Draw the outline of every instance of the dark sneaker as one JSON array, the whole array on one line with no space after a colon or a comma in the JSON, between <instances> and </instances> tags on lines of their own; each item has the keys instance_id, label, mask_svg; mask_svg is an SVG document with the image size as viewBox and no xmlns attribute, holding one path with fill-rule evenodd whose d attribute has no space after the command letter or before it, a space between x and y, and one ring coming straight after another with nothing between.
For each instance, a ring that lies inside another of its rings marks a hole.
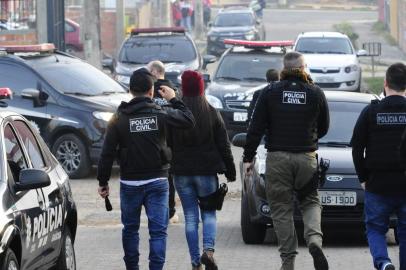
<instances>
[{"instance_id":1,"label":"dark sneaker","mask_svg":"<svg viewBox=\"0 0 406 270\"><path fill-rule=\"evenodd\" d=\"M202 266L200 265L198 266L192 266L192 270L203 270Z\"/></svg>"},{"instance_id":2,"label":"dark sneaker","mask_svg":"<svg viewBox=\"0 0 406 270\"><path fill-rule=\"evenodd\" d=\"M315 244L310 244L309 247L309 251L312 257L313 257L314 265L315 269L318 270L328 270L329 268L327 260L321 248L319 247Z\"/></svg>"},{"instance_id":3,"label":"dark sneaker","mask_svg":"<svg viewBox=\"0 0 406 270\"><path fill-rule=\"evenodd\" d=\"M395 270L395 268L393 264L389 262L389 263L384 264L381 269L384 270Z\"/></svg>"},{"instance_id":4,"label":"dark sneaker","mask_svg":"<svg viewBox=\"0 0 406 270\"><path fill-rule=\"evenodd\" d=\"M204 251L202 256L201 257L201 262L204 266L205 264L205 270L218 270L218 268L213 255L214 255L214 252L212 251Z\"/></svg>"}]
</instances>

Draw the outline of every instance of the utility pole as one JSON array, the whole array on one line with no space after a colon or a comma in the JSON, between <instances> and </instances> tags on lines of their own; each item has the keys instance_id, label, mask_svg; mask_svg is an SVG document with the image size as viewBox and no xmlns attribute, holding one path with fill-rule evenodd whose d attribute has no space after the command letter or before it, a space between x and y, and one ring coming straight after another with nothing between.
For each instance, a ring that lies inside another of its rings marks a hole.
<instances>
[{"instance_id":1,"label":"utility pole","mask_svg":"<svg viewBox=\"0 0 406 270\"><path fill-rule=\"evenodd\" d=\"M84 3L83 13L84 11L83 22L81 25L83 30L82 32L84 44L84 48L85 60L97 68L101 69L101 50L100 27L100 0L87 0L82 2Z\"/></svg>"},{"instance_id":2,"label":"utility pole","mask_svg":"<svg viewBox=\"0 0 406 270\"><path fill-rule=\"evenodd\" d=\"M124 32L125 25L124 21L125 17L125 7L124 0L116 0L116 51L118 51L125 37L125 30Z\"/></svg>"},{"instance_id":3,"label":"utility pole","mask_svg":"<svg viewBox=\"0 0 406 270\"><path fill-rule=\"evenodd\" d=\"M47 43L48 41L48 32L47 11L47 1L39 1L38 0L36 9L37 27L37 37L38 43Z\"/></svg>"},{"instance_id":4,"label":"utility pole","mask_svg":"<svg viewBox=\"0 0 406 270\"><path fill-rule=\"evenodd\" d=\"M194 15L195 17L195 35L196 39L202 39L203 37L204 30L203 11L203 5L202 0L196 0L195 3Z\"/></svg>"}]
</instances>

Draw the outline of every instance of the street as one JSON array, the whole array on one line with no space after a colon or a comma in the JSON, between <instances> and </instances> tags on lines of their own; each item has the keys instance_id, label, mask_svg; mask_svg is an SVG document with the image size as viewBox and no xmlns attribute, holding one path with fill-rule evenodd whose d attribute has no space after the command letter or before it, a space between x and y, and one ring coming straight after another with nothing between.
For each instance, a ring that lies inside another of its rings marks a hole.
<instances>
[{"instance_id":1,"label":"street","mask_svg":"<svg viewBox=\"0 0 406 270\"><path fill-rule=\"evenodd\" d=\"M124 269L123 254L121 243L121 232L119 204L119 190L118 171L116 168L113 179L110 181L111 199L113 206L113 212L105 212L104 201L97 195L97 184L95 170L88 179L71 180L74 197L78 207L79 223L77 236L75 244L78 270L101 269ZM216 249L216 256L220 269L249 269L253 270L272 269L279 269L280 265L279 252L271 234L267 238L266 244L260 245L247 245L243 243L240 230L240 176L237 181L231 184L229 193L222 211L218 212L218 231ZM371 24L377 20L377 13L368 11L302 10L265 10L264 17L266 24L268 40L280 40L289 39L294 40L299 33L305 31L325 31L332 30L332 26L345 21L359 25ZM338 228L325 231L327 238L325 242L326 253L330 264L330 269L372 269L372 260L361 229L352 233L343 232ZM176 208L180 218L180 223L170 225L168 230L167 257L166 270L173 270L191 269L184 232L183 214L179 201ZM146 217L143 215L140 233L141 241L141 269L148 269L148 231ZM297 269L304 270L314 269L312 260L305 246L301 244L296 262ZM397 253L398 247L394 245L393 232L388 233L389 252L394 264L398 266L399 257ZM233 146L233 152L236 164L240 162L242 150ZM358 27L365 32L359 32L360 38L366 41L369 29L365 27ZM209 66L212 74L216 64Z\"/></svg>"}]
</instances>

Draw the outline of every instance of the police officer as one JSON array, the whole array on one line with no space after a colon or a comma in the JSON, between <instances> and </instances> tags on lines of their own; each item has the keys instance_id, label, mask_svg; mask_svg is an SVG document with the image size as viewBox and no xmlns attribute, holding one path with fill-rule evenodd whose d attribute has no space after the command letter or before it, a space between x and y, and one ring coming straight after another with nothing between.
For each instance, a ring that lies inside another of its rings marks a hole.
<instances>
[{"instance_id":1,"label":"police officer","mask_svg":"<svg viewBox=\"0 0 406 270\"><path fill-rule=\"evenodd\" d=\"M406 126L406 100L405 96L406 84L406 66L401 63L390 65L387 71L384 86L386 97L380 101L374 101L362 111L354 129L352 140L352 152L354 164L360 181L366 189L364 203L366 228L368 241L375 268L379 270L394 270L395 268L388 256L385 234L388 230L390 217L393 213L397 213L398 221L397 229L400 246L400 270L406 270L406 188L405 163L401 162L401 157L405 153L400 153L399 148L401 138Z\"/></svg>"},{"instance_id":2,"label":"police officer","mask_svg":"<svg viewBox=\"0 0 406 270\"><path fill-rule=\"evenodd\" d=\"M107 128L105 141L98 167L99 193L103 198L109 195L108 181L111 175L111 170L118 148L120 165L120 186L121 214L123 226L122 237L126 270L139 270L139 233L141 208L144 205L148 219L148 225L150 236L149 270L162 270L165 260L168 217L168 173L170 157L170 152L166 144L166 135L168 126L182 129L194 127L194 119L192 114L181 101L176 98L173 90L165 86L161 86L160 95L172 104L172 108L167 107L163 109L152 101L154 76L145 68L141 68L133 73L130 80L130 93L135 97L129 102L122 102L116 113L110 121Z\"/></svg>"},{"instance_id":3,"label":"police officer","mask_svg":"<svg viewBox=\"0 0 406 270\"><path fill-rule=\"evenodd\" d=\"M294 192L305 187L314 177L317 165L316 152L318 139L322 137L327 133L329 125L329 115L327 101L321 89L313 84L310 78L305 71L305 62L303 56L295 51L285 54L284 61L284 68L281 74L281 81L273 84L259 97L248 131L243 161L245 173L250 173L257 148L266 129L268 139L267 148L268 152L266 166L265 184L267 197L270 205L273 224L277 235L282 265L281 270L293 270L298 243L293 220L294 206ZM304 224L304 235L314 262L315 270L328 270L328 263L322 251L321 212L321 207L316 187L299 202Z\"/></svg>"}]
</instances>

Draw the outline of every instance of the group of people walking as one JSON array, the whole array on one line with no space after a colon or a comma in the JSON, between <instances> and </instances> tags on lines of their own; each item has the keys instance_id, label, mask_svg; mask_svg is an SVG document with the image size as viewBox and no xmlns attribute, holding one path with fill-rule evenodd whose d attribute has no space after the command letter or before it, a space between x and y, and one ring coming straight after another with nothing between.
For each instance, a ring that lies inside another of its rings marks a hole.
<instances>
[{"instance_id":1,"label":"group of people walking","mask_svg":"<svg viewBox=\"0 0 406 270\"><path fill-rule=\"evenodd\" d=\"M173 24L176 26L184 27L187 31L191 32L195 22L195 5L194 0L174 0L171 4ZM211 18L211 0L202 0L203 16L203 22L206 27Z\"/></svg>"},{"instance_id":2,"label":"group of people walking","mask_svg":"<svg viewBox=\"0 0 406 270\"><path fill-rule=\"evenodd\" d=\"M131 101L122 103L108 125L105 141L98 169L99 193L103 198L109 195L109 181L113 163L118 155L120 167L120 192L123 229L122 237L126 270L139 270L139 232L141 207L145 208L150 236L149 270L162 270L165 262L167 230L169 215L169 187L171 180L179 195L184 214L186 239L188 244L192 269L199 270L204 265L206 270L219 269L214 258L216 234L216 195L219 189L218 174L224 174L228 181L236 181L236 172L226 128L220 114L205 100L203 76L196 71L185 71L182 76L181 90L176 94L171 84L164 80L164 65L157 60L144 67L133 72L130 81L130 93L134 96ZM253 163L257 148L264 135L268 152L265 177L266 192L277 237L282 264L281 270L294 270L298 244L293 218L295 194L299 194L299 203L303 218L305 239L316 270L328 270L329 265L322 248L321 213L322 209L318 195L318 185L313 183L317 170L318 162L316 153L318 142L328 131L330 122L328 104L324 94L305 71L306 64L302 54L291 51L284 56L284 68L280 74L274 70L267 71L269 85L257 93L250 107L250 119L243 159L245 175L252 173ZM360 181L366 184L365 210L367 235L375 268L379 270L395 270L394 266L388 256L385 237L389 224L389 216L394 213L398 216L398 236L400 243L400 270L406 270L406 133L403 135L406 125L406 65L394 64L387 71L385 83L386 99L375 101L362 112L355 128L352 141L354 163ZM203 253L199 243L199 219L203 222Z\"/></svg>"}]
</instances>

